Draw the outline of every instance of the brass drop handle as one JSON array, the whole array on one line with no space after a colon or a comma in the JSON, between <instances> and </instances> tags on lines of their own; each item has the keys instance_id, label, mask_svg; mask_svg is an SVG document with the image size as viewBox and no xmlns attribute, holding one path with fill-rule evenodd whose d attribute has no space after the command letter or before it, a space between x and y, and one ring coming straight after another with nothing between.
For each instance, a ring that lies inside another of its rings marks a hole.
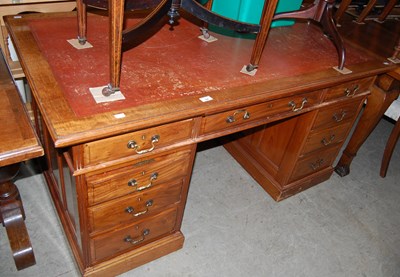
<instances>
[{"instance_id":1,"label":"brass drop handle","mask_svg":"<svg viewBox=\"0 0 400 277\"><path fill-rule=\"evenodd\" d=\"M344 111L342 110L340 115L339 116L336 112L333 116L333 118L336 122L340 122L345 118L346 114L346 111Z\"/></svg>"},{"instance_id":2,"label":"brass drop handle","mask_svg":"<svg viewBox=\"0 0 400 277\"><path fill-rule=\"evenodd\" d=\"M147 201L146 202L146 209L142 211L134 213L134 208L131 206L128 207L124 210L128 213L133 215L131 216L137 217L147 213L148 211L149 213L149 207L153 205L153 200L149 200Z\"/></svg>"},{"instance_id":3,"label":"brass drop handle","mask_svg":"<svg viewBox=\"0 0 400 277\"><path fill-rule=\"evenodd\" d=\"M139 145L134 140L130 140L127 145L128 148L131 149L136 150L134 151L138 154L144 154L153 151L155 148L155 144L160 141L160 137L159 135L155 135L151 137L151 146L150 148L141 150Z\"/></svg>"},{"instance_id":4,"label":"brass drop handle","mask_svg":"<svg viewBox=\"0 0 400 277\"><path fill-rule=\"evenodd\" d=\"M332 134L329 139L328 141L326 138L323 138L321 141L322 145L323 143L326 147L327 146L333 142L335 138L335 136L336 135Z\"/></svg>"},{"instance_id":5,"label":"brass drop handle","mask_svg":"<svg viewBox=\"0 0 400 277\"><path fill-rule=\"evenodd\" d=\"M318 159L315 163L311 163L310 165L313 170L316 170L321 167L324 163L324 159Z\"/></svg>"},{"instance_id":6,"label":"brass drop handle","mask_svg":"<svg viewBox=\"0 0 400 277\"><path fill-rule=\"evenodd\" d=\"M350 97L354 96L359 89L360 88L358 84L356 84L352 89L348 88L345 89L344 93L346 97Z\"/></svg>"},{"instance_id":7,"label":"brass drop handle","mask_svg":"<svg viewBox=\"0 0 400 277\"><path fill-rule=\"evenodd\" d=\"M139 243L145 240L145 237L150 234L150 230L149 229L145 229L142 233L142 235L138 238L133 238L129 235L124 238L124 241L134 245Z\"/></svg>"},{"instance_id":8,"label":"brass drop handle","mask_svg":"<svg viewBox=\"0 0 400 277\"><path fill-rule=\"evenodd\" d=\"M238 110L232 115L227 117L226 120L227 123L232 123L236 121L236 116L239 114L243 113L243 117L241 117L245 120L250 118L250 113L246 110Z\"/></svg>"},{"instance_id":9,"label":"brass drop handle","mask_svg":"<svg viewBox=\"0 0 400 277\"><path fill-rule=\"evenodd\" d=\"M303 98L302 102L300 107L297 107L296 103L294 101L290 101L288 104L292 109L293 112L297 112L302 110L304 107L307 102L308 104L308 102L307 98Z\"/></svg>"},{"instance_id":10,"label":"brass drop handle","mask_svg":"<svg viewBox=\"0 0 400 277\"><path fill-rule=\"evenodd\" d=\"M157 179L158 178L158 174L159 173L155 172L150 175L150 180L149 184L148 184L144 186L138 187L138 183L137 180L133 179L129 180L128 182L128 186L135 187L136 187L136 191L141 191L146 189L152 187L153 183L153 181Z\"/></svg>"}]
</instances>

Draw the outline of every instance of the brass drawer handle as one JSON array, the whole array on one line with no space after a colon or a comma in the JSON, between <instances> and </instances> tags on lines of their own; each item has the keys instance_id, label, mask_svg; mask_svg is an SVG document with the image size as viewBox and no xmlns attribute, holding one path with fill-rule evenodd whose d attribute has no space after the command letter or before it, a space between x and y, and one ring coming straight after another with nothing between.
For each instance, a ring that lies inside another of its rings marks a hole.
<instances>
[{"instance_id":1,"label":"brass drawer handle","mask_svg":"<svg viewBox=\"0 0 400 277\"><path fill-rule=\"evenodd\" d=\"M236 121L236 116L239 114L243 113L243 117L241 117L245 120L250 118L250 113L246 110L238 110L232 115L227 117L226 120L227 123L232 123Z\"/></svg>"},{"instance_id":2,"label":"brass drawer handle","mask_svg":"<svg viewBox=\"0 0 400 277\"><path fill-rule=\"evenodd\" d=\"M145 237L150 234L150 230L149 229L145 229L140 237L138 238L133 239L129 234L128 236L124 238L124 241L129 243L133 245L137 244L145 240Z\"/></svg>"},{"instance_id":3,"label":"brass drawer handle","mask_svg":"<svg viewBox=\"0 0 400 277\"><path fill-rule=\"evenodd\" d=\"M321 141L322 145L323 143L326 147L327 146L333 142L335 138L335 136L336 135L332 134L329 139L328 141L326 138L323 138Z\"/></svg>"},{"instance_id":4,"label":"brass drawer handle","mask_svg":"<svg viewBox=\"0 0 400 277\"><path fill-rule=\"evenodd\" d=\"M337 122L341 122L345 117L347 113L345 112L347 111L341 111L341 114L339 115L336 113L334 114L332 118Z\"/></svg>"},{"instance_id":5,"label":"brass drawer handle","mask_svg":"<svg viewBox=\"0 0 400 277\"><path fill-rule=\"evenodd\" d=\"M135 187L136 187L136 191L141 191L146 189L152 187L153 183L153 181L157 179L158 178L158 174L159 173L155 172L151 174L150 179L150 183L144 186L138 187L138 183L137 180L133 179L132 178L129 182L128 180L128 186Z\"/></svg>"},{"instance_id":6,"label":"brass drawer handle","mask_svg":"<svg viewBox=\"0 0 400 277\"><path fill-rule=\"evenodd\" d=\"M318 159L315 163L311 163L310 166L313 170L316 170L320 168L324 163L324 159L320 158L322 159Z\"/></svg>"},{"instance_id":7,"label":"brass drawer handle","mask_svg":"<svg viewBox=\"0 0 400 277\"><path fill-rule=\"evenodd\" d=\"M308 104L308 102L307 98L303 98L302 102L300 107L296 107L296 103L294 101L290 101L288 104L292 109L293 112L297 112L302 110L304 107L307 102Z\"/></svg>"},{"instance_id":8,"label":"brass drawer handle","mask_svg":"<svg viewBox=\"0 0 400 277\"><path fill-rule=\"evenodd\" d=\"M356 84L352 89L346 88L344 92L344 93L346 97L350 97L354 96L359 89L360 88L358 84Z\"/></svg>"},{"instance_id":9,"label":"brass drawer handle","mask_svg":"<svg viewBox=\"0 0 400 277\"><path fill-rule=\"evenodd\" d=\"M151 137L151 147L147 149L140 150L140 146L136 143L137 142L132 140L128 142L127 147L130 149L134 149L137 154L144 154L152 151L155 149L155 145L158 141L159 142L160 137L159 135L155 135Z\"/></svg>"},{"instance_id":10,"label":"brass drawer handle","mask_svg":"<svg viewBox=\"0 0 400 277\"><path fill-rule=\"evenodd\" d=\"M132 213L134 212L134 208L130 206L125 209L126 212L130 214L132 214L132 216L136 217L146 214L148 211L149 213L149 207L153 205L153 200L149 200L147 201L146 202L146 209L142 211L136 213Z\"/></svg>"}]
</instances>

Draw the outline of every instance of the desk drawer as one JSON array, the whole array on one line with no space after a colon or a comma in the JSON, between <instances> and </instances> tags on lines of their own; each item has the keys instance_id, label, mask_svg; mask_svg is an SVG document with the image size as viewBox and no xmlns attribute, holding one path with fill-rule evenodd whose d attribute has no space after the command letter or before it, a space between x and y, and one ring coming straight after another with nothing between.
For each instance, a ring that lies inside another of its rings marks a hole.
<instances>
[{"instance_id":1,"label":"desk drawer","mask_svg":"<svg viewBox=\"0 0 400 277\"><path fill-rule=\"evenodd\" d=\"M158 148L191 138L192 135L193 119L181 121L139 131L117 136L84 144L84 165L86 166L105 162L133 155L138 155L138 156L149 153L155 149Z\"/></svg>"},{"instance_id":2,"label":"desk drawer","mask_svg":"<svg viewBox=\"0 0 400 277\"><path fill-rule=\"evenodd\" d=\"M323 108L320 109L316 118L313 126L313 130L329 128L343 124L353 120L357 114L358 109L360 105L364 98L360 97L352 101L345 101L344 103L340 103Z\"/></svg>"},{"instance_id":3,"label":"desk drawer","mask_svg":"<svg viewBox=\"0 0 400 277\"><path fill-rule=\"evenodd\" d=\"M204 119L201 134L206 134L230 128L234 128L239 126L244 125L260 120L268 118L270 116L276 117L285 114L294 114L300 112L302 110L313 106L319 104L319 102L321 91L313 92L268 102L261 104L250 106L213 115L207 116Z\"/></svg>"},{"instance_id":4,"label":"desk drawer","mask_svg":"<svg viewBox=\"0 0 400 277\"><path fill-rule=\"evenodd\" d=\"M122 196L140 191L144 191L148 189L172 180L177 180L186 176L189 165L188 161L190 158L190 150L186 149L175 153L170 153L165 155L151 156L145 159L135 160L135 163L113 170L87 177L88 197L89 205L91 205L106 201Z\"/></svg>"},{"instance_id":5,"label":"desk drawer","mask_svg":"<svg viewBox=\"0 0 400 277\"><path fill-rule=\"evenodd\" d=\"M301 178L321 170L331 165L336 157L336 154L338 150L338 147L332 147L326 151L322 151L306 156L299 161L297 163L294 169L291 177L289 182L295 181Z\"/></svg>"},{"instance_id":6,"label":"desk drawer","mask_svg":"<svg viewBox=\"0 0 400 277\"><path fill-rule=\"evenodd\" d=\"M164 235L170 233L174 230L177 216L177 211L175 207L162 213L154 217L140 221L132 225L129 225L122 229L95 237L91 240L92 258L96 261L121 253L121 252L131 250L146 243Z\"/></svg>"},{"instance_id":7,"label":"desk drawer","mask_svg":"<svg viewBox=\"0 0 400 277\"><path fill-rule=\"evenodd\" d=\"M336 127L321 131L317 132L311 132L307 139L306 143L301 153L301 156L308 153L315 151L319 149L325 149L333 145L341 143L345 139L349 129L351 127L350 122L346 124L340 125Z\"/></svg>"},{"instance_id":8,"label":"desk drawer","mask_svg":"<svg viewBox=\"0 0 400 277\"><path fill-rule=\"evenodd\" d=\"M368 77L370 78L366 78L358 80L347 82L337 86L327 89L327 91L325 95L325 101L331 101L329 100L345 97L351 97L356 96L368 90L372 84L374 79L374 77Z\"/></svg>"},{"instance_id":9,"label":"desk drawer","mask_svg":"<svg viewBox=\"0 0 400 277\"><path fill-rule=\"evenodd\" d=\"M144 192L132 194L89 208L89 219L92 231L100 231L123 224L129 224L140 219L161 211L170 205L178 203L181 199L182 181L181 179L180 181L170 184L161 185Z\"/></svg>"}]
</instances>

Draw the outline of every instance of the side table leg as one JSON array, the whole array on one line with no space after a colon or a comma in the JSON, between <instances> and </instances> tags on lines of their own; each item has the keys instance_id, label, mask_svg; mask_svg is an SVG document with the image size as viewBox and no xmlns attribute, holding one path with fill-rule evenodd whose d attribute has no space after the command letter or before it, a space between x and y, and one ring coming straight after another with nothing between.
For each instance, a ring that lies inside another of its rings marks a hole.
<instances>
[{"instance_id":1,"label":"side table leg","mask_svg":"<svg viewBox=\"0 0 400 277\"><path fill-rule=\"evenodd\" d=\"M353 159L356 155L358 150L365 141L376 126L380 120L384 113L390 105L398 96L398 92L388 92L381 89L374 85L371 89L371 95L367 99L367 103L365 109L349 142L342 154L341 158L335 168L335 171L339 176L344 177L350 173L350 165Z\"/></svg>"},{"instance_id":2,"label":"side table leg","mask_svg":"<svg viewBox=\"0 0 400 277\"><path fill-rule=\"evenodd\" d=\"M27 230L24 221L25 216L18 189L12 181L18 172L19 168L19 164L0 168L0 218L3 224L6 229L10 245L15 263L18 270L26 268L35 264L36 263L33 251Z\"/></svg>"}]
</instances>

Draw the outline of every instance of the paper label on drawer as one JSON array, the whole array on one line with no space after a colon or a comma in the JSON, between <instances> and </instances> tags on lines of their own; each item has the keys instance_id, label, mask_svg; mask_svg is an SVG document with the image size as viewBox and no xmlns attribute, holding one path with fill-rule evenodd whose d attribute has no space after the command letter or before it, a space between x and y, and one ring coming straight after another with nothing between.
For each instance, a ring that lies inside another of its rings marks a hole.
<instances>
[{"instance_id":1,"label":"paper label on drawer","mask_svg":"<svg viewBox=\"0 0 400 277\"><path fill-rule=\"evenodd\" d=\"M79 49L83 49L92 48L93 46L88 42L87 42L84 44L83 45L79 43L78 39L70 39L68 40L67 40L74 48Z\"/></svg>"},{"instance_id":2,"label":"paper label on drawer","mask_svg":"<svg viewBox=\"0 0 400 277\"><path fill-rule=\"evenodd\" d=\"M89 89L93 97L96 102L97 103L114 102L112 101L124 100L125 98L121 91L117 91L109 96L104 96L102 93L102 89L108 86L101 86L103 87L89 88Z\"/></svg>"}]
</instances>

